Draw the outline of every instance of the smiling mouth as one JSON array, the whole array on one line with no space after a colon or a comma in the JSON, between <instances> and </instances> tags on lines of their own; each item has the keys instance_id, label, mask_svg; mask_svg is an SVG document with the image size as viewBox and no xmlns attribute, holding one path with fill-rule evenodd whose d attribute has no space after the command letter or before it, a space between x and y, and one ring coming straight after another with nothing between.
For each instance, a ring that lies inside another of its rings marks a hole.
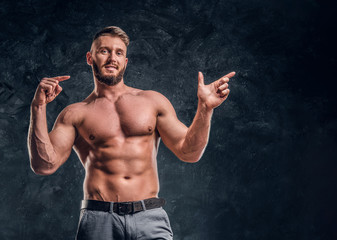
<instances>
[{"instance_id":1,"label":"smiling mouth","mask_svg":"<svg viewBox=\"0 0 337 240\"><path fill-rule=\"evenodd\" d=\"M118 70L118 67L114 65L107 65L103 67L110 71L117 70Z\"/></svg>"}]
</instances>

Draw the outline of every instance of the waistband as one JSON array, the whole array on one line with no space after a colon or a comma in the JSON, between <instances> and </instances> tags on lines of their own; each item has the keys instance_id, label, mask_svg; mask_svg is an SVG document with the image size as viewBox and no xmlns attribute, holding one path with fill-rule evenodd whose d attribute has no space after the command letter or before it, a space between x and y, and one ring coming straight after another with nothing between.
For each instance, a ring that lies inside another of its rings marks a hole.
<instances>
[{"instance_id":1,"label":"waistband","mask_svg":"<svg viewBox=\"0 0 337 240\"><path fill-rule=\"evenodd\" d=\"M138 212L161 207L165 204L165 200L162 198L148 198L150 199L145 199L140 201L128 202L109 202L93 200L82 200L81 209L86 209L90 210L99 211L110 212L110 213L114 212L120 215L132 214Z\"/></svg>"}]
</instances>

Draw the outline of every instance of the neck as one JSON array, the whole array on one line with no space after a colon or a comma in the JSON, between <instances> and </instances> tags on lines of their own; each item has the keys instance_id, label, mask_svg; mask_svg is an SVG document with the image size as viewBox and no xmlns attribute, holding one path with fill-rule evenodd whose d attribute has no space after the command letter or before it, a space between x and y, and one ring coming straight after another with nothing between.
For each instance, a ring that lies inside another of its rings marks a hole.
<instances>
[{"instance_id":1,"label":"neck","mask_svg":"<svg viewBox=\"0 0 337 240\"><path fill-rule=\"evenodd\" d=\"M116 98L125 92L128 87L124 84L124 80L123 79L118 83L116 85L110 86L100 82L95 78L95 87L93 93L99 98L103 98L112 99Z\"/></svg>"}]
</instances>

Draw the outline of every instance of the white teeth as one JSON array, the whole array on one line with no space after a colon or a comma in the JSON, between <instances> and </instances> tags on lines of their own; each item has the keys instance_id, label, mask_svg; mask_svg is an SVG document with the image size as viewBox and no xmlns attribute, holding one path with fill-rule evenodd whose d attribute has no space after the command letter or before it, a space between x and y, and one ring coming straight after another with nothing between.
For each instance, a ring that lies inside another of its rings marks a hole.
<instances>
[{"instance_id":1,"label":"white teeth","mask_svg":"<svg viewBox=\"0 0 337 240\"><path fill-rule=\"evenodd\" d=\"M113 66L106 66L106 68L111 69L117 69L117 67Z\"/></svg>"}]
</instances>

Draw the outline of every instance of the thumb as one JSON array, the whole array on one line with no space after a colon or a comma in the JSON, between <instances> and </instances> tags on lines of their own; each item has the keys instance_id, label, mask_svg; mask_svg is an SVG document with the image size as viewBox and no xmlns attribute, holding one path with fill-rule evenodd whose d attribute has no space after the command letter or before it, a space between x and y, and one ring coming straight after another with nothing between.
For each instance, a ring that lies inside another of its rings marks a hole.
<instances>
[{"instance_id":1,"label":"thumb","mask_svg":"<svg viewBox=\"0 0 337 240\"><path fill-rule=\"evenodd\" d=\"M199 71L198 74L198 84L200 85L204 85L204 77L202 73L202 72Z\"/></svg>"}]
</instances>

